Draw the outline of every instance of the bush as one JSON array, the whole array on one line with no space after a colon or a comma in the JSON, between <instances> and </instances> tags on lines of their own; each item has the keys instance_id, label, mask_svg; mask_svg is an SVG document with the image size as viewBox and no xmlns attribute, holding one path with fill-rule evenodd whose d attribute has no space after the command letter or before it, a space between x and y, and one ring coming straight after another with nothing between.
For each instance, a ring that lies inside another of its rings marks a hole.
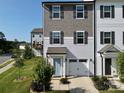
<instances>
[{"instance_id":1,"label":"bush","mask_svg":"<svg viewBox=\"0 0 124 93\"><path fill-rule=\"evenodd\" d=\"M98 76L94 76L93 78L92 76L92 79L94 82L99 81L99 77Z\"/></svg>"},{"instance_id":2,"label":"bush","mask_svg":"<svg viewBox=\"0 0 124 93\"><path fill-rule=\"evenodd\" d=\"M1 48L0 50L0 55L4 54L3 53L3 50Z\"/></svg>"},{"instance_id":3,"label":"bush","mask_svg":"<svg viewBox=\"0 0 124 93\"><path fill-rule=\"evenodd\" d=\"M61 78L60 81L62 84L69 84L70 83L67 78Z\"/></svg>"},{"instance_id":4,"label":"bush","mask_svg":"<svg viewBox=\"0 0 124 93\"><path fill-rule=\"evenodd\" d=\"M46 84L41 83L37 81L32 81L31 85L31 89L34 91L39 92L46 90L45 91L50 89L50 83Z\"/></svg>"},{"instance_id":5,"label":"bush","mask_svg":"<svg viewBox=\"0 0 124 93\"><path fill-rule=\"evenodd\" d=\"M94 82L95 87L99 90L108 90L109 88L109 82L107 78L108 77L100 77L102 78L98 77L93 77L92 79Z\"/></svg>"},{"instance_id":6,"label":"bush","mask_svg":"<svg viewBox=\"0 0 124 93\"><path fill-rule=\"evenodd\" d=\"M30 59L34 56L31 48L26 44L25 47L24 54L23 55L24 59Z\"/></svg>"},{"instance_id":7,"label":"bush","mask_svg":"<svg viewBox=\"0 0 124 93\"><path fill-rule=\"evenodd\" d=\"M34 75L32 76L34 76L34 80L33 84L31 84L32 91L33 90L38 92L39 91L43 91L43 85L45 85L45 90L49 90L50 88L50 84L51 78L54 72L53 67L50 65L46 63L45 59L42 58L41 62L38 63L34 71Z\"/></svg>"},{"instance_id":8,"label":"bush","mask_svg":"<svg viewBox=\"0 0 124 93\"><path fill-rule=\"evenodd\" d=\"M117 71L121 82L124 82L124 52L120 52L122 53L119 53L116 64L117 64Z\"/></svg>"}]
</instances>

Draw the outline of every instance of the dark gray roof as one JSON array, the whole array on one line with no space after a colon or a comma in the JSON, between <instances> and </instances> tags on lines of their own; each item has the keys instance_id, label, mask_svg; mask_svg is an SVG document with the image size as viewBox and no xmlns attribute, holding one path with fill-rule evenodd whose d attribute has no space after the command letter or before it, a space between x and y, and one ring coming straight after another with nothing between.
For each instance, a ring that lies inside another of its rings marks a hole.
<instances>
[{"instance_id":1,"label":"dark gray roof","mask_svg":"<svg viewBox=\"0 0 124 93\"><path fill-rule=\"evenodd\" d=\"M74 1L62 1L60 0L56 1L48 0L50 1L45 1L41 3L43 4L47 4L60 3L64 4L73 3L84 3L87 2L85 3L93 2L95 1L85 1L81 0L81 1L76 0Z\"/></svg>"},{"instance_id":2,"label":"dark gray roof","mask_svg":"<svg viewBox=\"0 0 124 93\"><path fill-rule=\"evenodd\" d=\"M31 33L43 33L43 28L34 28Z\"/></svg>"},{"instance_id":3,"label":"dark gray roof","mask_svg":"<svg viewBox=\"0 0 124 93\"><path fill-rule=\"evenodd\" d=\"M48 47L47 54L66 54L67 52L67 48L65 47Z\"/></svg>"},{"instance_id":4,"label":"dark gray roof","mask_svg":"<svg viewBox=\"0 0 124 93\"><path fill-rule=\"evenodd\" d=\"M103 48L98 51L98 53L111 52L120 52L120 49L116 48L114 45L110 44L103 47Z\"/></svg>"}]
</instances>

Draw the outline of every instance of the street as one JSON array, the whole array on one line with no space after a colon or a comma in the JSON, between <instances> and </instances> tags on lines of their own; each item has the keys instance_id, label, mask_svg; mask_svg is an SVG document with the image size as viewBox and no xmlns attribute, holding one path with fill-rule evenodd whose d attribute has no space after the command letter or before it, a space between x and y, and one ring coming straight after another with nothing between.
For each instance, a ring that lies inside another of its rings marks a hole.
<instances>
[{"instance_id":1,"label":"street","mask_svg":"<svg viewBox=\"0 0 124 93\"><path fill-rule=\"evenodd\" d=\"M6 61L11 58L11 55L10 54L7 54L0 56L0 64L4 63Z\"/></svg>"}]
</instances>

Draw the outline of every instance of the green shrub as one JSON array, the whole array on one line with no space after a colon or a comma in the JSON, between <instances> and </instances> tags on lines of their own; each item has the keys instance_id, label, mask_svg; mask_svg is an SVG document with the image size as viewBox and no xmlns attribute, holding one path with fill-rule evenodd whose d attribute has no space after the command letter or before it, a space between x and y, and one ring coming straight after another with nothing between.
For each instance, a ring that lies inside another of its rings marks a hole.
<instances>
[{"instance_id":1,"label":"green shrub","mask_svg":"<svg viewBox=\"0 0 124 93\"><path fill-rule=\"evenodd\" d=\"M70 83L67 78L61 78L60 81L62 84L69 84Z\"/></svg>"},{"instance_id":2,"label":"green shrub","mask_svg":"<svg viewBox=\"0 0 124 93\"><path fill-rule=\"evenodd\" d=\"M117 63L117 71L120 78L120 81L123 82L124 82L124 52L120 52L122 53L118 53L120 54L118 55L116 65Z\"/></svg>"},{"instance_id":3,"label":"green shrub","mask_svg":"<svg viewBox=\"0 0 124 93\"><path fill-rule=\"evenodd\" d=\"M94 82L99 81L99 77L98 76L94 76L93 78L92 76L92 79Z\"/></svg>"},{"instance_id":4,"label":"green shrub","mask_svg":"<svg viewBox=\"0 0 124 93\"><path fill-rule=\"evenodd\" d=\"M41 90L42 92L45 87L45 90L49 90L50 88L50 84L51 78L54 72L54 70L52 66L46 63L46 60L42 58L41 62L40 60L39 62L34 70L34 74L33 77L34 75L34 80L31 85L31 89L34 91L40 92ZM43 89L44 84L45 86Z\"/></svg>"},{"instance_id":5,"label":"green shrub","mask_svg":"<svg viewBox=\"0 0 124 93\"><path fill-rule=\"evenodd\" d=\"M95 76L97 77L93 77L92 79L94 82L95 87L99 90L108 90L109 88L109 82L107 78L108 77L101 77Z\"/></svg>"},{"instance_id":6,"label":"green shrub","mask_svg":"<svg viewBox=\"0 0 124 93\"><path fill-rule=\"evenodd\" d=\"M31 48L26 44L25 47L24 54L23 55L24 59L30 59L34 56Z\"/></svg>"},{"instance_id":7,"label":"green shrub","mask_svg":"<svg viewBox=\"0 0 124 93\"><path fill-rule=\"evenodd\" d=\"M4 54L3 53L3 50L1 48L0 50L0 55Z\"/></svg>"}]
</instances>

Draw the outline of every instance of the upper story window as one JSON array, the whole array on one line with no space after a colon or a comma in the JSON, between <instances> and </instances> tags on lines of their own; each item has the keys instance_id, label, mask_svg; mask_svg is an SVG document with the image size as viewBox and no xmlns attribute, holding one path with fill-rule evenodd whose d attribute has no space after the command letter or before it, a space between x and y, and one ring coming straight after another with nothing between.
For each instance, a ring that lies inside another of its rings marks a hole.
<instances>
[{"instance_id":1,"label":"upper story window","mask_svg":"<svg viewBox=\"0 0 124 93\"><path fill-rule=\"evenodd\" d=\"M41 35L38 36L41 37Z\"/></svg>"},{"instance_id":2,"label":"upper story window","mask_svg":"<svg viewBox=\"0 0 124 93\"><path fill-rule=\"evenodd\" d=\"M77 44L87 44L88 42L88 33L85 31L78 31L74 32L74 43Z\"/></svg>"},{"instance_id":3,"label":"upper story window","mask_svg":"<svg viewBox=\"0 0 124 93\"><path fill-rule=\"evenodd\" d=\"M76 18L84 18L84 5L76 5Z\"/></svg>"},{"instance_id":4,"label":"upper story window","mask_svg":"<svg viewBox=\"0 0 124 93\"><path fill-rule=\"evenodd\" d=\"M84 19L88 18L88 5L86 4L82 5L74 5L73 8L73 18L79 19L83 19L86 18Z\"/></svg>"},{"instance_id":5,"label":"upper story window","mask_svg":"<svg viewBox=\"0 0 124 93\"><path fill-rule=\"evenodd\" d=\"M33 37L35 37L34 33L32 36Z\"/></svg>"},{"instance_id":6,"label":"upper story window","mask_svg":"<svg viewBox=\"0 0 124 93\"><path fill-rule=\"evenodd\" d=\"M122 7L122 16L124 19L124 4Z\"/></svg>"},{"instance_id":7,"label":"upper story window","mask_svg":"<svg viewBox=\"0 0 124 93\"><path fill-rule=\"evenodd\" d=\"M115 32L111 31L113 32L101 32L100 35L100 40L101 44L115 44Z\"/></svg>"},{"instance_id":8,"label":"upper story window","mask_svg":"<svg viewBox=\"0 0 124 93\"><path fill-rule=\"evenodd\" d=\"M52 8L52 18L59 19L61 16L61 9L60 5L53 5Z\"/></svg>"},{"instance_id":9,"label":"upper story window","mask_svg":"<svg viewBox=\"0 0 124 93\"><path fill-rule=\"evenodd\" d=\"M50 44L63 44L63 40L64 34L62 31L52 31L50 34Z\"/></svg>"},{"instance_id":10,"label":"upper story window","mask_svg":"<svg viewBox=\"0 0 124 93\"><path fill-rule=\"evenodd\" d=\"M115 10L113 5L111 6L105 6L101 5L100 8L100 18L114 18L115 16Z\"/></svg>"}]
</instances>

